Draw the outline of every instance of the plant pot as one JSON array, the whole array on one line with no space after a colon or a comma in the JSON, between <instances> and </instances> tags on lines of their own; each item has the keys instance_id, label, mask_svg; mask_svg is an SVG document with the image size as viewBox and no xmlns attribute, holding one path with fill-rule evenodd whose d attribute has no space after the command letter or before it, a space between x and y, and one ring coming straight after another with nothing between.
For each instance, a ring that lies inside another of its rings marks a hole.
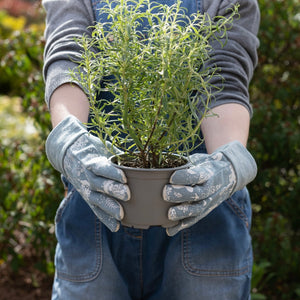
<instances>
[{"instance_id":1,"label":"plant pot","mask_svg":"<svg viewBox=\"0 0 300 300\"><path fill-rule=\"evenodd\" d=\"M174 168L150 169L138 168L123 166L116 163L117 157L111 157L111 162L115 164L119 168L123 170L126 176L131 193L131 199L127 202L121 202L124 209L124 217L121 223L125 226L143 229L147 229L151 226L161 226L165 228L176 225L178 222L168 220L168 209L175 204L164 201L162 195L164 186L168 183L173 172L180 169L187 168L188 164Z\"/></svg>"}]
</instances>

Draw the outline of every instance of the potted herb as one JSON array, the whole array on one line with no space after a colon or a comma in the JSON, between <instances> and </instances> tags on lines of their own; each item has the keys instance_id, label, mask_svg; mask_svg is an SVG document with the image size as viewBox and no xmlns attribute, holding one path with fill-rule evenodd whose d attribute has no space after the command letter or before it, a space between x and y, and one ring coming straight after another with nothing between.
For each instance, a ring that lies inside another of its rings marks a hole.
<instances>
[{"instance_id":1,"label":"potted herb","mask_svg":"<svg viewBox=\"0 0 300 300\"><path fill-rule=\"evenodd\" d=\"M131 200L124 204L125 216L122 224L143 228L153 225L170 226L171 222L167 218L167 212L170 204L165 202L161 198L162 189L169 179L174 167L186 167L188 154L199 146L201 121L210 114L208 106L213 96L211 78L218 75L218 67L208 68L205 63L210 59L211 40L223 38L226 34L226 30L236 12L232 12L230 18L219 17L216 22L212 22L208 15L196 14L188 17L185 10L180 7L180 1L171 6L150 3L150 0L127 0L111 1L107 0L100 13L105 21L94 25L92 37L84 36L76 41L82 46L82 52L78 62L79 68L72 71L75 81L79 82L88 95L90 104L92 133L96 134L115 156L111 161L124 169L132 194ZM109 100L101 95L109 94L114 96ZM122 150L122 155L116 153L115 149ZM159 189L156 193L152 183ZM146 174L146 179L142 178L142 173ZM135 192L135 186L140 190Z\"/></svg>"}]
</instances>

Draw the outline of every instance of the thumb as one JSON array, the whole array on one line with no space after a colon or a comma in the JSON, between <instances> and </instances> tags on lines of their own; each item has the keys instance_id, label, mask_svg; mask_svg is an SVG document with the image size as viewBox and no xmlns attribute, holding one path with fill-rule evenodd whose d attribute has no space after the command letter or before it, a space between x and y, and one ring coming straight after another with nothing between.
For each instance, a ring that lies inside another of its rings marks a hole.
<instances>
[{"instance_id":1,"label":"thumb","mask_svg":"<svg viewBox=\"0 0 300 300\"><path fill-rule=\"evenodd\" d=\"M181 185L189 185L191 186L204 183L205 182L210 178L210 173L206 172L206 168L202 164L196 166L185 169L178 170L173 173L170 179L170 183L172 184Z\"/></svg>"}]
</instances>

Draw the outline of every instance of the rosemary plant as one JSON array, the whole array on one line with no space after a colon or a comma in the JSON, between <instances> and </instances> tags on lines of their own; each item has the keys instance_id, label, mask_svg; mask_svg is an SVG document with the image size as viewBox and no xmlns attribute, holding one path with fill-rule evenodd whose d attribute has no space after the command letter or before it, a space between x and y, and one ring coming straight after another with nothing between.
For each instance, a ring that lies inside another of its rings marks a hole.
<instances>
[{"instance_id":1,"label":"rosemary plant","mask_svg":"<svg viewBox=\"0 0 300 300\"><path fill-rule=\"evenodd\" d=\"M202 141L199 135L202 120L209 115L209 103L217 89L210 83L213 76L220 76L217 66L207 68L206 63L210 58L212 40L226 40L226 33L238 8L235 6L229 18L220 17L216 20L212 21L207 14L196 13L188 17L179 0L175 5L170 6L158 4L148 0L122 0L116 1L104 0L105 4L100 13L105 21L94 25L92 36L84 36L77 41L83 49L78 62L79 67L71 72L75 79L81 85L88 95L94 132L113 152L113 146L136 158L144 168L154 168L165 167L164 162L169 153L176 153L180 156L187 155ZM108 100L101 96L106 92L113 94L113 100Z\"/></svg>"}]
</instances>

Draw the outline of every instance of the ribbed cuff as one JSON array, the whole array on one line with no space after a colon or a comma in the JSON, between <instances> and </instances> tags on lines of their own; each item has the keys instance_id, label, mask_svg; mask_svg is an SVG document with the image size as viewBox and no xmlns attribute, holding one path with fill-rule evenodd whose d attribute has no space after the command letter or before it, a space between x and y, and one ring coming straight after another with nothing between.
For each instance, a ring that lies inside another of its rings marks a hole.
<instances>
[{"instance_id":1,"label":"ribbed cuff","mask_svg":"<svg viewBox=\"0 0 300 300\"><path fill-rule=\"evenodd\" d=\"M237 180L236 184L234 188L233 192L240 190L243 188L255 178L257 173L257 167L256 163L254 159L248 150L238 141L235 141L220 147L215 152L222 152L225 156L231 163L235 171Z\"/></svg>"}]
</instances>

